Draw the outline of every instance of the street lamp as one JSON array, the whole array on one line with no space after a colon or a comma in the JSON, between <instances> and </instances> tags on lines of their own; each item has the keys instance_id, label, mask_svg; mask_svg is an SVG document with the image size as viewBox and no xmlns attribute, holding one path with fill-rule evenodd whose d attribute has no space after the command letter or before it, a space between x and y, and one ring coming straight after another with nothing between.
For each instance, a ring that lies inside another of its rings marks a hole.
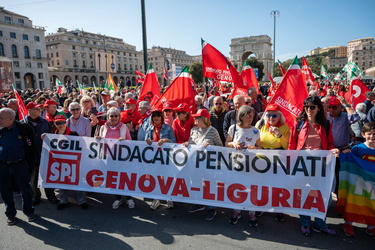
<instances>
[{"instance_id":1,"label":"street lamp","mask_svg":"<svg viewBox=\"0 0 375 250\"><path fill-rule=\"evenodd\" d=\"M147 39L146 26L146 22L145 5L145 0L141 0L141 5L142 21L142 25L143 43L143 50L144 68L144 72L146 72L148 68L147 55Z\"/></svg>"},{"instance_id":2,"label":"street lamp","mask_svg":"<svg viewBox=\"0 0 375 250\"><path fill-rule=\"evenodd\" d=\"M273 10L272 12L271 10L270 17L271 17L275 18L274 19L274 31L273 48L273 78L275 75L274 69L275 67L275 42L276 44L275 40L276 26L276 17L279 17L280 16L280 12L277 10Z\"/></svg>"}]
</instances>

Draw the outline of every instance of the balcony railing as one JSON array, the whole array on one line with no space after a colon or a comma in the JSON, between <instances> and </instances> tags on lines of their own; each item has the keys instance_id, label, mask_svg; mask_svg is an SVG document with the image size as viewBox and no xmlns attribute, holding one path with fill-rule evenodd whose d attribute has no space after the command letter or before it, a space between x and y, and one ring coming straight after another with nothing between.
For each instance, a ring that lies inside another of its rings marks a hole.
<instances>
[{"instance_id":1,"label":"balcony railing","mask_svg":"<svg viewBox=\"0 0 375 250\"><path fill-rule=\"evenodd\" d=\"M36 60L47 60L45 61L51 60L47 57L43 57L35 56L31 59Z\"/></svg>"}]
</instances>

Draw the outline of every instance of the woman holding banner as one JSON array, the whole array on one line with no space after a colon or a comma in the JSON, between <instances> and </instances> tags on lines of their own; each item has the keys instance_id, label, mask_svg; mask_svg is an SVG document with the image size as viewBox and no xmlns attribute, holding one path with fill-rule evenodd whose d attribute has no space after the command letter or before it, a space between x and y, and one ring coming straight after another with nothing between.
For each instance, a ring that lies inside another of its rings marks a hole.
<instances>
[{"instance_id":1,"label":"woman holding banner","mask_svg":"<svg viewBox=\"0 0 375 250\"><path fill-rule=\"evenodd\" d=\"M152 142L157 142L157 145L160 146L165 143L174 143L176 142L174 132L172 128L168 125L164 123L164 117L161 109L157 109L152 111L151 115L150 126L148 126L145 132L145 138L146 142L151 146ZM155 198L150 206L151 210L156 210L160 205L160 200L156 199ZM173 208L173 202L169 199L167 202L167 207L169 208Z\"/></svg>"},{"instance_id":2,"label":"woman holding banner","mask_svg":"<svg viewBox=\"0 0 375 250\"><path fill-rule=\"evenodd\" d=\"M304 109L298 117L292 129L288 149L291 150L331 150L337 157L339 153L339 150L334 148L333 142L332 127L329 121L326 120L324 109L320 99L317 97L307 97L304 102ZM325 220L316 217L312 229L316 232L322 232L331 235L336 235L336 232L328 227ZM301 231L303 235L310 236L310 230L311 216L300 215Z\"/></svg>"},{"instance_id":3,"label":"woman holding banner","mask_svg":"<svg viewBox=\"0 0 375 250\"><path fill-rule=\"evenodd\" d=\"M236 120L237 120L237 124L231 125L228 130L228 135L227 139L225 143L227 147L234 148L238 150L249 149L261 149L260 138L259 130L251 125L255 115L255 110L251 106L244 105L239 108ZM254 211L249 211L249 225L253 227L258 227L258 222ZM241 217L240 210L235 209L232 216L229 221L232 224L236 224Z\"/></svg>"},{"instance_id":4,"label":"woman holding banner","mask_svg":"<svg viewBox=\"0 0 375 250\"><path fill-rule=\"evenodd\" d=\"M255 126L259 129L260 133L260 142L263 149L268 149L287 150L288 148L290 133L289 127L285 123L285 118L280 110L279 105L275 104L272 104L267 106L265 114L261 120L257 122ZM276 213L275 220L280 222L284 221L284 217L283 213Z\"/></svg>"},{"instance_id":5,"label":"woman holding banner","mask_svg":"<svg viewBox=\"0 0 375 250\"><path fill-rule=\"evenodd\" d=\"M100 139L105 138L123 140L132 140L129 129L127 127L124 123L120 122L120 112L118 108L112 107L107 112L107 122L100 127L99 136L96 136L96 139ZM122 195L115 195L116 199L112 205L112 209L118 209L123 202ZM135 204L131 196L125 196L127 203L128 207L131 209L135 207Z\"/></svg>"},{"instance_id":6,"label":"woman holding banner","mask_svg":"<svg viewBox=\"0 0 375 250\"><path fill-rule=\"evenodd\" d=\"M176 143L183 143L189 140L191 129L194 125L194 120L192 116L190 114L190 110L189 105L185 103L181 103L177 108L174 108L174 110L177 114L177 117L173 120L172 127L175 133L176 141Z\"/></svg>"},{"instance_id":7,"label":"woman holding banner","mask_svg":"<svg viewBox=\"0 0 375 250\"><path fill-rule=\"evenodd\" d=\"M220 136L218 132L215 128L211 126L210 115L208 110L204 109L198 109L197 113L192 115L194 118L194 123L196 126L191 129L190 137L189 141L183 143L183 145L187 147L190 144L195 144L202 145L205 147L209 146L207 145L223 146ZM204 219L209 221L213 219L216 215L216 211L215 207L210 206ZM205 205L194 205L187 211L191 213L205 210Z\"/></svg>"}]
</instances>

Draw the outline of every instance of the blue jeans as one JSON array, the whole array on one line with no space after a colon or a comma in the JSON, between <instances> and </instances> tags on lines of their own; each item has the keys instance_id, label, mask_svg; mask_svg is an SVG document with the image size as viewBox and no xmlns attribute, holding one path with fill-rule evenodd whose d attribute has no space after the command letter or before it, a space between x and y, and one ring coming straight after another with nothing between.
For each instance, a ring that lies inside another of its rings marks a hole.
<instances>
[{"instance_id":1,"label":"blue jeans","mask_svg":"<svg viewBox=\"0 0 375 250\"><path fill-rule=\"evenodd\" d=\"M300 222L302 226L304 226L309 227L311 223L311 216L302 215L298 215L300 216ZM315 218L314 224L316 228L323 229L327 228L326 221L319 218Z\"/></svg>"},{"instance_id":2,"label":"blue jeans","mask_svg":"<svg viewBox=\"0 0 375 250\"><path fill-rule=\"evenodd\" d=\"M0 163L0 192L3 200L5 204L6 209L5 213L8 218L12 218L15 217L17 212L13 198L12 182L11 181L13 177L20 190L22 197L22 206L24 214L28 216L34 213L34 209L32 206L32 190L30 184L31 175L29 165L24 161L14 164L8 165L10 164Z\"/></svg>"}]
</instances>

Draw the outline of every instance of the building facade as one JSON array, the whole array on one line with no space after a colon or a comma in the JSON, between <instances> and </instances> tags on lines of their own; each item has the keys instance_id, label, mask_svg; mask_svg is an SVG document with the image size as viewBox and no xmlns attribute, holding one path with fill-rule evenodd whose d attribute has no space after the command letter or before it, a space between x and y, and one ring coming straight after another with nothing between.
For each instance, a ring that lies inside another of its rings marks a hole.
<instances>
[{"instance_id":1,"label":"building facade","mask_svg":"<svg viewBox=\"0 0 375 250\"><path fill-rule=\"evenodd\" d=\"M230 60L236 69L239 71L241 70L244 62L250 55L254 54L258 61L261 61L264 65L264 80L268 79L266 72L267 69L273 76L273 59L271 38L267 35L262 35L258 36L254 36L238 38L231 39L231 43L230 45L231 49L230 54Z\"/></svg>"},{"instance_id":2,"label":"building facade","mask_svg":"<svg viewBox=\"0 0 375 250\"><path fill-rule=\"evenodd\" d=\"M152 63L154 70L158 77L159 84L166 86L168 83L164 80L163 75L164 68L168 68L168 75L169 80L173 80L181 71L185 66L191 65L194 61L193 56L187 55L185 51L157 46L153 46L152 48L147 50L148 58L148 63Z\"/></svg>"},{"instance_id":3,"label":"building facade","mask_svg":"<svg viewBox=\"0 0 375 250\"><path fill-rule=\"evenodd\" d=\"M354 62L364 71L375 66L375 41L371 40L365 43L362 43L356 46L352 52L351 55L348 59L349 62Z\"/></svg>"},{"instance_id":4,"label":"building facade","mask_svg":"<svg viewBox=\"0 0 375 250\"><path fill-rule=\"evenodd\" d=\"M318 47L310 51L309 54L310 56L315 55L316 55L323 53L331 51L329 50L334 50L334 57L340 58L343 57L347 57L347 46L330 46L322 48Z\"/></svg>"},{"instance_id":5,"label":"building facade","mask_svg":"<svg viewBox=\"0 0 375 250\"><path fill-rule=\"evenodd\" d=\"M343 67L347 64L348 60L346 56L344 57L334 57L328 58L327 56L327 61L326 61L328 69L329 68L339 67Z\"/></svg>"},{"instance_id":6,"label":"building facade","mask_svg":"<svg viewBox=\"0 0 375 250\"><path fill-rule=\"evenodd\" d=\"M38 89L49 88L48 58L46 56L45 30L44 27L34 26L29 18L6 10L2 7L0 7L0 55L10 59L12 61L14 74L14 83L16 87L21 89L30 88Z\"/></svg>"},{"instance_id":7,"label":"building facade","mask_svg":"<svg viewBox=\"0 0 375 250\"><path fill-rule=\"evenodd\" d=\"M81 30L73 30L69 31L64 28L59 28L57 33L49 34L46 38L47 57L49 58L49 68L51 85L55 85L55 79L58 78L61 82L68 83L77 81L81 82L84 86L99 86L107 79L109 72L117 85L122 87L129 80L134 87L136 84L135 70L144 71L142 60L142 53L136 50L135 46L125 43L122 39L88 32Z\"/></svg>"}]
</instances>

